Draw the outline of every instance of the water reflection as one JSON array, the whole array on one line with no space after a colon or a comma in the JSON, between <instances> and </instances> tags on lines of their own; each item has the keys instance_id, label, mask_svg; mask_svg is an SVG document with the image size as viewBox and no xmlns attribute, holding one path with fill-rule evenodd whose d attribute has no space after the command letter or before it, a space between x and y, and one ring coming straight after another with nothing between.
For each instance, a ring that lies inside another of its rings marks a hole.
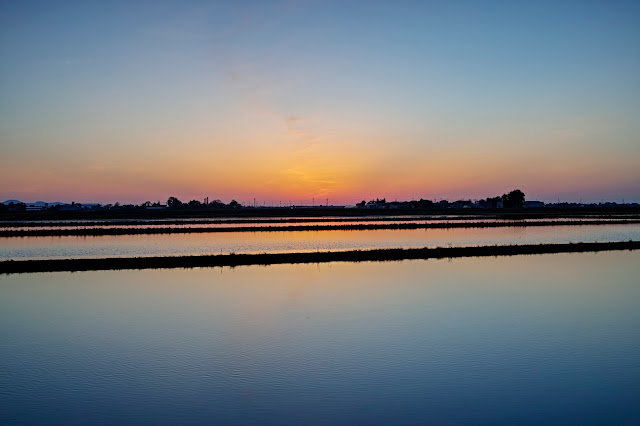
<instances>
[{"instance_id":1,"label":"water reflection","mask_svg":"<svg viewBox=\"0 0 640 426\"><path fill-rule=\"evenodd\" d=\"M269 423L273 424L434 423L634 423L640 414L640 345L639 276L640 253L636 252L595 253L426 261L143 271L118 271L0 276L0 363L3 373L0 390L0 422L107 423Z\"/></svg>"},{"instance_id":2,"label":"water reflection","mask_svg":"<svg viewBox=\"0 0 640 426\"><path fill-rule=\"evenodd\" d=\"M327 250L341 250L403 247L407 248L422 247L510 244L527 244L565 242L598 242L640 240L640 225L636 224L620 225L598 225L531 227L442 229L342 231L312 231L244 233L131 235L90 237L44 237L0 238L0 257L5 259L136 256L238 253L288 252Z\"/></svg>"},{"instance_id":3,"label":"water reflection","mask_svg":"<svg viewBox=\"0 0 640 426\"><path fill-rule=\"evenodd\" d=\"M208 220L204 219L194 220L190 223L185 220L163 220L146 221L141 225L134 220L130 220L131 224L121 221L111 223L107 222L94 223L96 222L48 222L44 221L20 223L14 222L0 222L0 231L13 231L17 230L32 231L52 230L54 231L88 229L148 229L167 228L171 229L212 228L244 228L269 227L273 228L292 227L325 226L387 225L394 225L413 224L417 225L434 224L450 224L455 225L485 223L516 223L529 222L533 223L542 222L574 222L578 223L619 221L632 218L555 218L511 219L478 218L454 217L442 219L414 219L410 217L394 218L370 218L366 217L355 220L346 220L339 218L323 218L317 221L309 218L297 219L287 218L277 219L248 219Z\"/></svg>"}]
</instances>

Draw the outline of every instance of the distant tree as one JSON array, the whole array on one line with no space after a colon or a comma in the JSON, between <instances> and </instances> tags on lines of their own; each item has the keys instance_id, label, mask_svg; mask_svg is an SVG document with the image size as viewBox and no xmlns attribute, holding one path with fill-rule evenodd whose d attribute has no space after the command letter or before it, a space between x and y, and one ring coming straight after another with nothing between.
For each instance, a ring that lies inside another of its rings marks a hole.
<instances>
[{"instance_id":1,"label":"distant tree","mask_svg":"<svg viewBox=\"0 0 640 426\"><path fill-rule=\"evenodd\" d=\"M221 200L217 199L215 199L209 203L209 207L214 208L222 208L226 207L226 206Z\"/></svg>"},{"instance_id":2,"label":"distant tree","mask_svg":"<svg viewBox=\"0 0 640 426\"><path fill-rule=\"evenodd\" d=\"M497 208L498 204L498 202L502 200L502 198L498 196L497 197L487 198L478 202L478 205L482 208L493 209Z\"/></svg>"},{"instance_id":3,"label":"distant tree","mask_svg":"<svg viewBox=\"0 0 640 426\"><path fill-rule=\"evenodd\" d=\"M175 197L169 197L169 198L167 201L167 206L170 208L178 208L182 206L183 204L180 200Z\"/></svg>"},{"instance_id":4,"label":"distant tree","mask_svg":"<svg viewBox=\"0 0 640 426\"><path fill-rule=\"evenodd\" d=\"M432 208L434 203L430 200L425 200L421 198L416 204L418 208Z\"/></svg>"},{"instance_id":5,"label":"distant tree","mask_svg":"<svg viewBox=\"0 0 640 426\"><path fill-rule=\"evenodd\" d=\"M240 203L239 204L236 200L232 200L229 204L229 207L234 208L240 208L242 207Z\"/></svg>"},{"instance_id":6,"label":"distant tree","mask_svg":"<svg viewBox=\"0 0 640 426\"><path fill-rule=\"evenodd\" d=\"M510 200L514 206L519 207L523 207L525 202L525 195L521 190L517 189L509 193L509 196Z\"/></svg>"},{"instance_id":7,"label":"distant tree","mask_svg":"<svg viewBox=\"0 0 640 426\"><path fill-rule=\"evenodd\" d=\"M26 211L26 204L22 202L17 203L11 202L9 204L5 205L6 209L6 210L13 211Z\"/></svg>"},{"instance_id":8,"label":"distant tree","mask_svg":"<svg viewBox=\"0 0 640 426\"><path fill-rule=\"evenodd\" d=\"M519 208L524 206L525 198L525 194L521 190L517 189L502 196L503 203L505 208Z\"/></svg>"},{"instance_id":9,"label":"distant tree","mask_svg":"<svg viewBox=\"0 0 640 426\"><path fill-rule=\"evenodd\" d=\"M367 201L363 200L355 205L359 208L364 208L366 204L366 202Z\"/></svg>"},{"instance_id":10,"label":"distant tree","mask_svg":"<svg viewBox=\"0 0 640 426\"><path fill-rule=\"evenodd\" d=\"M194 208L200 207L203 204L200 201L196 200L192 200L188 202L188 206Z\"/></svg>"}]
</instances>

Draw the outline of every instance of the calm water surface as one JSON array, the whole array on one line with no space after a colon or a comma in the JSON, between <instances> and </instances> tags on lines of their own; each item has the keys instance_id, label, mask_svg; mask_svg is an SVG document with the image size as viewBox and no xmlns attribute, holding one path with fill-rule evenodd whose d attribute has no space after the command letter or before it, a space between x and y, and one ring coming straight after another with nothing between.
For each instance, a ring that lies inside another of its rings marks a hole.
<instances>
[{"instance_id":1,"label":"calm water surface","mask_svg":"<svg viewBox=\"0 0 640 426\"><path fill-rule=\"evenodd\" d=\"M626 224L622 225L596 225L529 227L480 228L344 231L315 231L220 233L133 235L86 237L26 237L0 238L0 259L19 259L95 257L216 254L233 252L238 253L285 252L411 247L463 246L476 245L556 243L565 242L598 242L640 240L640 224Z\"/></svg>"},{"instance_id":2,"label":"calm water surface","mask_svg":"<svg viewBox=\"0 0 640 426\"><path fill-rule=\"evenodd\" d=\"M457 217L445 219L414 219L405 217L401 220L392 218L363 218L359 220L345 220L337 218L327 218L323 221L314 221L310 219L300 220L293 222L286 222L287 218L283 218L281 222L270 222L264 219L259 222L245 222L259 219L236 219L224 221L218 219L214 220L200 220L196 223L190 223L184 220L179 223L166 223L170 219L149 221L143 224L128 224L121 220L116 224L109 224L109 222L102 222L97 225L90 222L83 223L82 221L70 222L61 221L54 225L55 222L40 221L36 222L0 222L0 231L8 231L23 230L28 231L47 230L110 229L144 229L165 228L178 229L201 228L235 228L268 227L276 228L285 227L330 226L365 225L429 224L498 223L545 222L578 222L609 221L622 220L618 218L613 219L591 218L568 218L528 219L524 220L483 218L478 219ZM16 224L28 224L28 226L16 226Z\"/></svg>"},{"instance_id":3,"label":"calm water surface","mask_svg":"<svg viewBox=\"0 0 640 426\"><path fill-rule=\"evenodd\" d=\"M199 424L638 424L640 420L640 251L443 260L174 270L116 271L6 275L0 277L0 423L51 424Z\"/></svg>"}]
</instances>

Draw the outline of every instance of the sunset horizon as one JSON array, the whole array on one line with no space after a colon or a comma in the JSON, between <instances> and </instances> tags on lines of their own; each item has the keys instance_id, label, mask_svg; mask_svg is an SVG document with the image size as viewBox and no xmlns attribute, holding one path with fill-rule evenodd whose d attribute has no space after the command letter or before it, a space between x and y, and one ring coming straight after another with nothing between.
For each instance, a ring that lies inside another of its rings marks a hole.
<instances>
[{"instance_id":1,"label":"sunset horizon","mask_svg":"<svg viewBox=\"0 0 640 426\"><path fill-rule=\"evenodd\" d=\"M98 197L89 195L78 197L44 195L40 197L29 197L19 196L9 197L0 200L5 203L15 201L26 203L44 202L49 204L54 203L70 203L112 205L117 203L122 205L126 204L141 205L147 202L165 204L169 198L174 197L185 203L194 200L201 202L206 199L210 201L218 200L226 204L235 201L246 207L276 207L299 206L353 206L363 201L367 202L378 199L385 199L389 202L403 202L425 200L436 202L441 201L453 202L463 200L477 201L500 196L510 191L512 187L504 187L504 190L484 193L460 190L433 196L429 194L421 194L401 196L392 196L382 193L374 193L362 196L335 198L324 196L313 196L309 198L291 197L277 198L279 197L239 196L222 197L210 193L196 194L192 192L184 192L188 195L173 194L150 197L125 196L121 197L116 195L112 196ZM580 204L592 204L615 203L620 204L639 203L638 199L630 198L622 196L608 195L600 197L583 197L579 192L566 192L559 195L550 194L546 196L523 191L526 195L527 201L539 201L549 204L561 203Z\"/></svg>"},{"instance_id":2,"label":"sunset horizon","mask_svg":"<svg viewBox=\"0 0 640 426\"><path fill-rule=\"evenodd\" d=\"M131 3L38 3L37 7L18 2L1 4L2 100L0 107L0 199L136 203L176 196L183 199L218 198L224 200L309 203L314 198L345 205L376 197L404 200L481 198L519 187L533 200L640 201L640 87L636 82L640 71L640 33L635 20L640 11L637 3L619 2L616 7L596 2L545 2L525 5L496 2L407 2L400 5L376 2L272 2L160 3L142 1Z\"/></svg>"}]
</instances>

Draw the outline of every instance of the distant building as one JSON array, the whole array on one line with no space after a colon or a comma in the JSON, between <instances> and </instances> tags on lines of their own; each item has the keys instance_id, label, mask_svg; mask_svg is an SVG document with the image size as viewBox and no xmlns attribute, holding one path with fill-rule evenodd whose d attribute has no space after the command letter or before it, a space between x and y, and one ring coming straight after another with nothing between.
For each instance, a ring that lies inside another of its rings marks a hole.
<instances>
[{"instance_id":1,"label":"distant building","mask_svg":"<svg viewBox=\"0 0 640 426\"><path fill-rule=\"evenodd\" d=\"M450 208L458 209L465 208L470 208L474 205L473 204L471 200L459 200L450 204Z\"/></svg>"},{"instance_id":2,"label":"distant building","mask_svg":"<svg viewBox=\"0 0 640 426\"><path fill-rule=\"evenodd\" d=\"M80 210L81 206L81 205L73 203L71 204L65 204L59 205L59 210L62 211L75 211Z\"/></svg>"},{"instance_id":3,"label":"distant building","mask_svg":"<svg viewBox=\"0 0 640 426\"><path fill-rule=\"evenodd\" d=\"M525 201L524 206L526 208L540 208L545 206L545 203L541 201Z\"/></svg>"},{"instance_id":4,"label":"distant building","mask_svg":"<svg viewBox=\"0 0 640 426\"><path fill-rule=\"evenodd\" d=\"M380 199L372 200L367 203L366 202L365 208L370 209L383 209L388 208L388 204L386 203L386 199L382 198L384 199Z\"/></svg>"},{"instance_id":5,"label":"distant building","mask_svg":"<svg viewBox=\"0 0 640 426\"><path fill-rule=\"evenodd\" d=\"M401 202L396 201L388 203L388 208L393 209L407 209L412 208L412 206L410 202Z\"/></svg>"}]
</instances>

